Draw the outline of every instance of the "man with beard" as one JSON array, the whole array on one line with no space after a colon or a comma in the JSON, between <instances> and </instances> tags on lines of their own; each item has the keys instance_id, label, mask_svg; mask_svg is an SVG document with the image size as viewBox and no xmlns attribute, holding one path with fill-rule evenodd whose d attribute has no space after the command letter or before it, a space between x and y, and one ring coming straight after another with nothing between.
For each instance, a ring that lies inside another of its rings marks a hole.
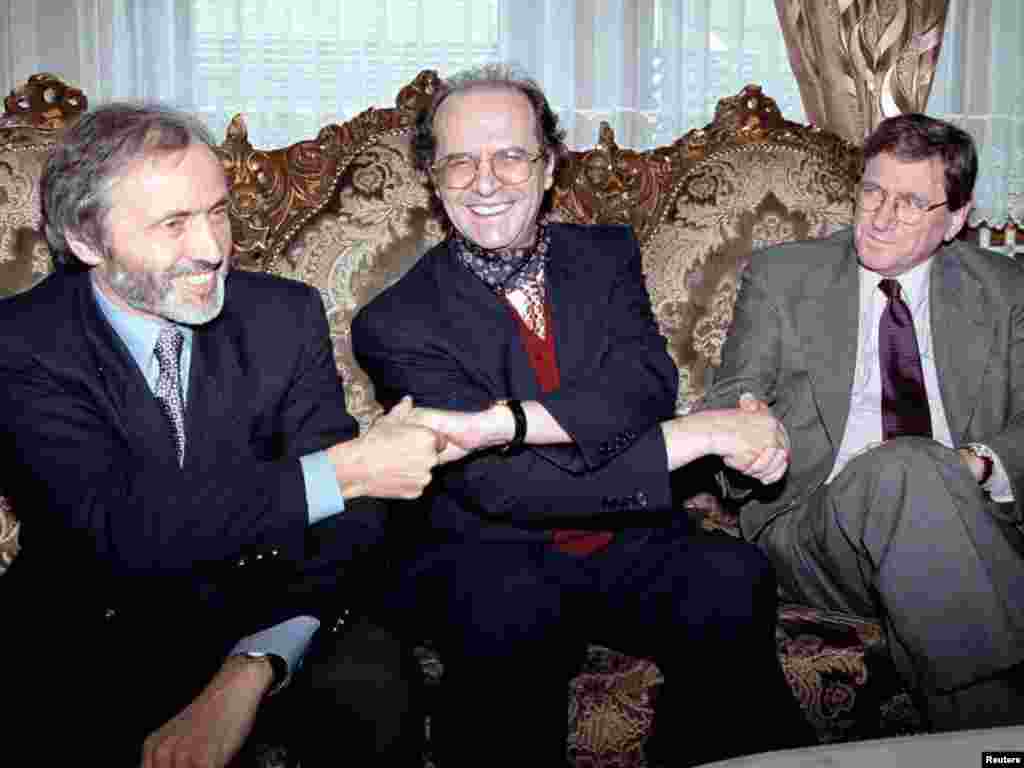
<instances>
[{"instance_id":1,"label":"man with beard","mask_svg":"<svg viewBox=\"0 0 1024 768\"><path fill-rule=\"evenodd\" d=\"M590 641L655 660L667 679L659 694L648 764L695 765L731 755L799 745L806 737L800 713L780 671L774 643L776 584L768 560L749 544L696 533L671 500L670 470L712 453L760 481L772 482L786 469L786 448L774 417L733 408L673 419L678 376L656 324L641 273L640 251L629 228L546 224L541 213L565 148L555 116L537 83L493 65L446 81L418 122L415 161L428 174L451 227L451 236L360 312L353 324L354 350L385 405L411 394L417 405L410 417L449 437L429 495L429 529L410 532L411 556L402 571L393 606L438 644L444 666L439 711L430 728L443 764L508 766L564 764L566 744L566 691Z\"/></svg>"},{"instance_id":2,"label":"man with beard","mask_svg":"<svg viewBox=\"0 0 1024 768\"><path fill-rule=\"evenodd\" d=\"M407 419L412 404L403 402L361 436L345 405L320 297L309 287L261 274L229 271L232 246L227 182L206 129L181 114L155 107L111 105L82 116L53 151L40 182L46 235L58 268L42 285L0 304L0 442L5 484L22 521L22 551L0 583L15 724L6 723L13 743L41 730L53 738L24 744L42 763L66 765L76 758L109 765L224 766L240 751L261 711L278 710L278 726L295 739L304 766L317 765L339 751L360 763L412 764L420 760L421 723L409 702L407 657L396 637L362 619L349 631L356 609L373 609L367 557L377 558L379 531L367 497L415 498L429 481L444 439Z\"/></svg>"}]
</instances>

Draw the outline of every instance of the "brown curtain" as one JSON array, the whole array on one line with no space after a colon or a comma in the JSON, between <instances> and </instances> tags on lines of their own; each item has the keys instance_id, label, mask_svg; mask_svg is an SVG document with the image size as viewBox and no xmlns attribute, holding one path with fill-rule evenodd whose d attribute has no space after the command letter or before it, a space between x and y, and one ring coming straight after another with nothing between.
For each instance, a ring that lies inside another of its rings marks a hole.
<instances>
[{"instance_id":1,"label":"brown curtain","mask_svg":"<svg viewBox=\"0 0 1024 768\"><path fill-rule=\"evenodd\" d=\"M923 111L927 102L943 36L948 0L775 0L793 72L797 79L808 121L859 144L883 118L901 113Z\"/></svg>"}]
</instances>

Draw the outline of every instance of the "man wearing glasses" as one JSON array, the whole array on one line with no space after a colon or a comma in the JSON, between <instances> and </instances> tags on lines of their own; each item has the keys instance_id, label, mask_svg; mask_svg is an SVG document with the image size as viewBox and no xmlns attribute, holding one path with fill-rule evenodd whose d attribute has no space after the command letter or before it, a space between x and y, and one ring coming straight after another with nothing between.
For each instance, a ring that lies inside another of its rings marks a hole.
<instances>
[{"instance_id":1,"label":"man wearing glasses","mask_svg":"<svg viewBox=\"0 0 1024 768\"><path fill-rule=\"evenodd\" d=\"M784 591L801 602L882 619L896 664L923 704L933 727L940 730L1024 723L1024 568L1021 524L1024 494L1024 273L1016 262L955 239L968 216L978 164L971 137L954 126L916 113L886 119L865 141L865 165L853 228L823 240L784 245L756 254L744 279L716 382L705 401L708 407L726 407L745 395L749 405L780 418L792 443L789 472L776 484L754 489L740 516L745 537L763 547L772 559Z\"/></svg>"},{"instance_id":2,"label":"man wearing glasses","mask_svg":"<svg viewBox=\"0 0 1024 768\"><path fill-rule=\"evenodd\" d=\"M773 641L777 586L766 558L755 547L732 539L697 535L671 502L669 471L703 455L716 454L758 481L775 481L786 467L786 448L775 417L732 408L673 419L678 376L656 324L642 277L639 248L629 228L548 224L542 216L564 146L555 116L538 85L499 66L449 79L417 123L416 164L428 173L450 227L450 236L356 316L352 331L354 350L385 406L409 394L417 406L409 417L449 437L428 493L428 526L407 534L413 548L394 606L439 645L444 669L439 714L430 727L442 764L500 766L565 764L567 686L591 641L655 660L667 679L659 694L648 764L683 766L801 743L806 728L781 672Z\"/></svg>"}]
</instances>

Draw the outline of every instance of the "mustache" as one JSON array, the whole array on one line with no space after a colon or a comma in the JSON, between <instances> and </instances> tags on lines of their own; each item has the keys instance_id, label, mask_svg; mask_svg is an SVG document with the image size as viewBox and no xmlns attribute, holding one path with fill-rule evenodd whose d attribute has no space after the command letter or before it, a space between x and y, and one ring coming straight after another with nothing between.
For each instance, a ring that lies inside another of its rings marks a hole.
<instances>
[{"instance_id":1,"label":"mustache","mask_svg":"<svg viewBox=\"0 0 1024 768\"><path fill-rule=\"evenodd\" d=\"M167 273L167 277L171 279L183 276L203 275L212 272L217 272L221 270L226 260L220 258L217 262L199 261L191 261L187 263L176 265Z\"/></svg>"}]
</instances>

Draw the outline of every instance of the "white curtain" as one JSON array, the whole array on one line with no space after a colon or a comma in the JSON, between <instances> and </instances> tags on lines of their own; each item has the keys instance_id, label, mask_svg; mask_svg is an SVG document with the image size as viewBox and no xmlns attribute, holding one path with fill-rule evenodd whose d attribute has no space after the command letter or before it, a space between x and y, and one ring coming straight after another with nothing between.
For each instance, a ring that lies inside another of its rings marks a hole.
<instances>
[{"instance_id":1,"label":"white curtain","mask_svg":"<svg viewBox=\"0 0 1024 768\"><path fill-rule=\"evenodd\" d=\"M956 123L973 135L980 149L980 169L975 194L975 208L970 217L971 225L985 223L992 228L1003 228L1008 222L1024 227L1024 4L1019 0L951 0L937 71L928 104L929 113Z\"/></svg>"},{"instance_id":2,"label":"white curtain","mask_svg":"<svg viewBox=\"0 0 1024 768\"><path fill-rule=\"evenodd\" d=\"M157 100L189 108L194 104L192 51L194 36L190 2L178 0L8 0L6 11L0 3L0 83L7 93L35 73L50 72L79 87L93 104L114 99L134 99Z\"/></svg>"},{"instance_id":3,"label":"white curtain","mask_svg":"<svg viewBox=\"0 0 1024 768\"><path fill-rule=\"evenodd\" d=\"M234 113L246 112L253 141L258 146L279 146L313 136L324 123L348 119L369 106L390 106L399 89L424 68L437 69L442 76L483 61L515 60L542 83L561 116L574 146L593 145L602 119L612 123L619 144L641 148L667 143L710 120L718 99L738 92L747 82L761 83L790 120L804 119L772 3L741 0L289 0L78 0L12 0L6 30L0 26L0 42L9 41L0 73L9 89L37 71L52 71L82 88L93 103L113 98L147 98L170 102L200 113L219 136Z\"/></svg>"}]
</instances>

